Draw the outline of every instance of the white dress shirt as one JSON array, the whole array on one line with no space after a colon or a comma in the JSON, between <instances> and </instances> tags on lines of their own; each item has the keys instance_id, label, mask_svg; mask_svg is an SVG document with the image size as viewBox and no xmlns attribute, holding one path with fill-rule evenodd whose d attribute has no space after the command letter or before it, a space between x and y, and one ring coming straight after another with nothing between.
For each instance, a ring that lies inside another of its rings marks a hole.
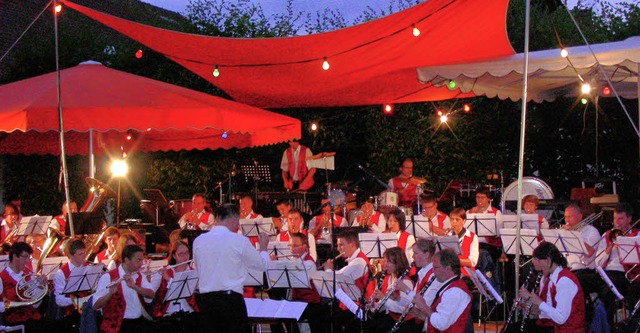
<instances>
[{"instance_id":1,"label":"white dress shirt","mask_svg":"<svg viewBox=\"0 0 640 333\"><path fill-rule=\"evenodd\" d=\"M373 221L375 222L371 224L370 230L373 232L383 233L386 229L386 220L384 216L385 215L381 213L380 215L379 213L378 221ZM360 226L360 222L363 214L359 214L354 220L352 224L353 227L357 227ZM372 214L372 219L375 214L376 214L375 210Z\"/></svg>"},{"instance_id":2,"label":"white dress shirt","mask_svg":"<svg viewBox=\"0 0 640 333\"><path fill-rule=\"evenodd\" d=\"M439 331L443 331L449 328L459 317L463 312L471 300L470 295L459 288L454 288L448 289L441 294L441 300L435 310L429 318L428 325L426 322L424 326L431 325ZM445 284L456 277L453 278L446 281L442 284Z\"/></svg>"},{"instance_id":3,"label":"white dress shirt","mask_svg":"<svg viewBox=\"0 0 640 333\"><path fill-rule=\"evenodd\" d=\"M24 273L21 271L17 273L16 273L7 265L5 268L8 272L11 277L17 282L23 277ZM0 313L4 313L6 309L5 308L5 304L4 302L0 302ZM37 308L41 305L41 301L35 304L31 305L35 308ZM2 295L3 291L3 287L4 287L2 283L0 283L0 295Z\"/></svg>"},{"instance_id":4,"label":"white dress shirt","mask_svg":"<svg viewBox=\"0 0 640 333\"><path fill-rule=\"evenodd\" d=\"M67 296L68 295L63 294L64 287L66 286L67 281L62 270L58 269L54 275L53 280L55 300L56 304L60 307L64 307L69 306L73 304L71 297ZM71 275L77 270L81 270L82 266L77 267L70 262L69 261L69 265L70 275Z\"/></svg>"},{"instance_id":5,"label":"white dress shirt","mask_svg":"<svg viewBox=\"0 0 640 333\"><path fill-rule=\"evenodd\" d=\"M585 268L593 269L595 268L596 262L593 257L585 258L581 255L573 254L567 254L566 256L568 264L568 268L573 271L574 270L587 269ZM600 235L597 229L590 225L585 225L580 232L581 237L585 244L587 244L592 247L597 251L598 249L598 245L597 243L600 239ZM586 267L582 262L589 264ZM606 241L602 241L601 243L606 243ZM593 255L596 256L595 252Z\"/></svg>"},{"instance_id":6,"label":"white dress shirt","mask_svg":"<svg viewBox=\"0 0 640 333\"><path fill-rule=\"evenodd\" d=\"M201 229L202 230L210 230L210 229L214 224L215 223L214 219L214 215L211 213L209 213L206 224L204 222L200 222L199 220L202 215L206 213L203 209L202 211L201 211L195 215L198 220L198 222L197 227ZM188 213L182 216L178 222L181 229L185 229L188 223L186 217Z\"/></svg>"},{"instance_id":7,"label":"white dress shirt","mask_svg":"<svg viewBox=\"0 0 640 333\"><path fill-rule=\"evenodd\" d=\"M133 289L128 287L125 280L120 282L126 305L123 319L135 319L143 317L143 312L144 310L137 292ZM111 282L110 274L105 274L100 277L94 296L94 302L103 297L109 293L109 289L108 287ZM141 286L143 288L154 290L152 283L148 281L146 277L142 277ZM117 269L119 277L122 277L126 274L121 264ZM135 283L140 273L137 272L130 275ZM144 298L145 303L150 303L154 300L151 298Z\"/></svg>"},{"instance_id":8,"label":"white dress shirt","mask_svg":"<svg viewBox=\"0 0 640 333\"><path fill-rule=\"evenodd\" d=\"M573 281L566 277L558 279L560 271L564 268L558 266L549 276L550 281L548 286L547 293L546 302L540 304L539 308L541 312L539 317L551 319L556 324L560 325L564 324L571 314L573 300L578 291L578 286ZM552 305L551 289L552 285L555 285L556 293L555 297L556 303L555 309Z\"/></svg>"},{"instance_id":9,"label":"white dress shirt","mask_svg":"<svg viewBox=\"0 0 640 333\"><path fill-rule=\"evenodd\" d=\"M247 237L231 232L226 226L215 226L208 232L197 237L193 244L194 259L198 272L200 293L230 290L242 294L244 281L249 269L265 272L269 258L266 251L257 252Z\"/></svg>"},{"instance_id":10,"label":"white dress shirt","mask_svg":"<svg viewBox=\"0 0 640 333\"><path fill-rule=\"evenodd\" d=\"M365 260L357 256L362 251L358 248L350 257L346 259L348 265L344 267L336 272L336 274L340 274L349 277L353 282L367 273L369 269L367 264Z\"/></svg>"}]
</instances>

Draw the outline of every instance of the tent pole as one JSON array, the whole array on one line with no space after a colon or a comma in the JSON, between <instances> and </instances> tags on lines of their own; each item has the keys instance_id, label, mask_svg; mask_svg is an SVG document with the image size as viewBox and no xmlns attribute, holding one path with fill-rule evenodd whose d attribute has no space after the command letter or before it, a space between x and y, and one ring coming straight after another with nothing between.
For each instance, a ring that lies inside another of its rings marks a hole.
<instances>
[{"instance_id":1,"label":"tent pole","mask_svg":"<svg viewBox=\"0 0 640 333\"><path fill-rule=\"evenodd\" d=\"M519 158L518 169L517 192L517 202L516 237L516 251L514 267L515 265L515 295L518 295L519 285L519 274L520 262L521 238L520 240L521 227L523 180L524 158L526 127L527 99L529 54L529 43L530 11L530 0L525 0L525 25L524 48L523 83L521 114L521 126L520 137Z\"/></svg>"},{"instance_id":2,"label":"tent pole","mask_svg":"<svg viewBox=\"0 0 640 333\"><path fill-rule=\"evenodd\" d=\"M95 178L95 161L93 147L93 133L92 129L89 129L89 177L94 178Z\"/></svg>"},{"instance_id":3,"label":"tent pole","mask_svg":"<svg viewBox=\"0 0 640 333\"><path fill-rule=\"evenodd\" d=\"M59 56L58 17L55 9L57 5L57 0L53 0L52 5L54 21L55 51L56 75L57 99L58 103L57 107L58 111L61 157L61 161L63 170L64 186L65 196L68 214L68 219L70 234L72 238L75 236L73 221L70 204L71 203L69 189L68 173L65 153L64 136L64 131L62 110L61 91L61 82L60 75Z\"/></svg>"}]
</instances>

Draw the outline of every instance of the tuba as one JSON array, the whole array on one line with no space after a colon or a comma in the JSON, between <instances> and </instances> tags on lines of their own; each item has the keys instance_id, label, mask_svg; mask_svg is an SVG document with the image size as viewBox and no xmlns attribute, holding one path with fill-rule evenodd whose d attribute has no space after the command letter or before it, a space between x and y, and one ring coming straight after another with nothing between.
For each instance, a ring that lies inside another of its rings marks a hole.
<instances>
[{"instance_id":1,"label":"tuba","mask_svg":"<svg viewBox=\"0 0 640 333\"><path fill-rule=\"evenodd\" d=\"M112 197L116 197L116 193L106 184L94 178L86 177L85 181L89 186L89 192L84 204L83 205L80 210L80 212L93 212L102 205L107 198Z\"/></svg>"}]
</instances>

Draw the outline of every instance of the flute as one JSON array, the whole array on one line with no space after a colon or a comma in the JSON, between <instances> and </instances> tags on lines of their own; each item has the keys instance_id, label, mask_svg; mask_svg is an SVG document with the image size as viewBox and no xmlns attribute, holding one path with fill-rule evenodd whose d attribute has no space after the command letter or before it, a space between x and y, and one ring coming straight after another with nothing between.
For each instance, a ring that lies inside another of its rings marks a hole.
<instances>
[{"instance_id":1,"label":"flute","mask_svg":"<svg viewBox=\"0 0 640 333\"><path fill-rule=\"evenodd\" d=\"M119 278L108 285L107 284L107 288L110 288L119 284L129 276L132 274L125 274L124 276ZM164 267L165 269L169 269L193 262L193 259L180 263L173 265ZM151 272L145 273L140 273L144 276L149 276L158 273L162 270L162 268Z\"/></svg>"},{"instance_id":2,"label":"flute","mask_svg":"<svg viewBox=\"0 0 640 333\"><path fill-rule=\"evenodd\" d=\"M336 260L341 257L345 254L344 252L340 252L338 255L333 258L333 260Z\"/></svg>"}]
</instances>

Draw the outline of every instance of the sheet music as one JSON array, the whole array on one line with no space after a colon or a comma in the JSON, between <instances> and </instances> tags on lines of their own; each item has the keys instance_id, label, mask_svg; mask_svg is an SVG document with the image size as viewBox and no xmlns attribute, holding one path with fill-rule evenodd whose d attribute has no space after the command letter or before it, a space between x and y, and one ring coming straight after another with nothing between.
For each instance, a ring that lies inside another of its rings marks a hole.
<instances>
[{"instance_id":1,"label":"sheet music","mask_svg":"<svg viewBox=\"0 0 640 333\"><path fill-rule=\"evenodd\" d=\"M59 269L62 265L69 262L69 258L65 256L58 257L52 257L44 258L42 262L42 275L46 275L48 280L52 280L54 276Z\"/></svg>"},{"instance_id":2,"label":"sheet music","mask_svg":"<svg viewBox=\"0 0 640 333\"><path fill-rule=\"evenodd\" d=\"M436 253L444 249L449 249L453 250L457 254L461 254L460 241L457 236L438 236L434 237L430 237L429 239L433 240L436 246Z\"/></svg>"},{"instance_id":3,"label":"sheet music","mask_svg":"<svg viewBox=\"0 0 640 333\"><path fill-rule=\"evenodd\" d=\"M540 234L540 224L538 221L538 214L521 214L521 218L522 222L521 225L521 229L535 230L537 234ZM503 217L503 229L516 229L516 225L517 215L508 215L504 214Z\"/></svg>"},{"instance_id":4,"label":"sheet music","mask_svg":"<svg viewBox=\"0 0 640 333\"><path fill-rule=\"evenodd\" d=\"M89 264L78 269L73 271L68 278L65 286L62 292L64 294L72 293L80 291L87 291L94 290L98 281L99 277L103 274L104 270L104 264L100 263L98 264Z\"/></svg>"},{"instance_id":5,"label":"sheet music","mask_svg":"<svg viewBox=\"0 0 640 333\"><path fill-rule=\"evenodd\" d=\"M41 216L35 215L33 216L28 216L22 217L21 221L20 221L16 235L19 236L26 236L30 234L38 234L42 235L46 233L49 227L49 225L52 219L52 216Z\"/></svg>"},{"instance_id":6,"label":"sheet music","mask_svg":"<svg viewBox=\"0 0 640 333\"><path fill-rule=\"evenodd\" d=\"M267 246L267 252L270 256L272 254L276 256L290 256L291 254L291 249L289 248L289 244L288 242L278 241L270 241ZM256 243L256 249L258 249L260 245Z\"/></svg>"},{"instance_id":7,"label":"sheet music","mask_svg":"<svg viewBox=\"0 0 640 333\"><path fill-rule=\"evenodd\" d=\"M250 298L244 298L247 310L248 317L255 318L267 318L290 319L299 320L307 305L307 303L301 302L296 302L281 300Z\"/></svg>"},{"instance_id":8,"label":"sheet music","mask_svg":"<svg viewBox=\"0 0 640 333\"><path fill-rule=\"evenodd\" d=\"M640 236L631 237L625 236L620 236L615 240L618 246L619 252L620 262L624 264L640 264Z\"/></svg>"},{"instance_id":9,"label":"sheet music","mask_svg":"<svg viewBox=\"0 0 640 333\"><path fill-rule=\"evenodd\" d=\"M242 234L248 237L257 237L259 233L265 233L271 236L275 236L275 228L272 219L268 218L258 218L254 219L240 219L240 229L242 232Z\"/></svg>"},{"instance_id":10,"label":"sheet music","mask_svg":"<svg viewBox=\"0 0 640 333\"><path fill-rule=\"evenodd\" d=\"M407 225L405 231L410 233L417 239L422 238L426 238L434 236L430 228L430 222L428 218L422 215L413 215L413 222L408 217L407 221Z\"/></svg>"},{"instance_id":11,"label":"sheet music","mask_svg":"<svg viewBox=\"0 0 640 333\"><path fill-rule=\"evenodd\" d=\"M539 245L538 237L538 233L534 230L528 229L520 229L520 253L524 255L532 255L533 250ZM500 230L500 235L505 253L515 255L516 251L517 237L516 232L518 231L515 229L510 229L504 228Z\"/></svg>"},{"instance_id":12,"label":"sheet music","mask_svg":"<svg viewBox=\"0 0 640 333\"><path fill-rule=\"evenodd\" d=\"M389 248L393 247L397 247L398 241L396 233L359 233L358 235L360 247L361 251L369 258L382 258L385 251Z\"/></svg>"},{"instance_id":13,"label":"sheet music","mask_svg":"<svg viewBox=\"0 0 640 333\"><path fill-rule=\"evenodd\" d=\"M497 231L501 226L497 226L498 223L495 215L491 214L475 214L469 213L465 222L464 223L464 227L470 230L480 237L486 237L497 236Z\"/></svg>"},{"instance_id":14,"label":"sheet music","mask_svg":"<svg viewBox=\"0 0 640 333\"><path fill-rule=\"evenodd\" d=\"M167 302L190 297L194 293L197 288L198 282L198 272L195 270L186 270L181 272L177 272L170 282L167 288L167 292L165 295L163 302Z\"/></svg>"},{"instance_id":15,"label":"sheet music","mask_svg":"<svg viewBox=\"0 0 640 333\"><path fill-rule=\"evenodd\" d=\"M286 260L270 261L266 270L267 281L270 288L310 288L309 278L306 269L302 260L298 259L299 260Z\"/></svg>"},{"instance_id":16,"label":"sheet music","mask_svg":"<svg viewBox=\"0 0 640 333\"><path fill-rule=\"evenodd\" d=\"M569 254L573 254L582 255L587 253L586 247L579 231L575 231L560 229L542 229L541 232L545 240L545 241L553 243L559 250L561 252L566 255Z\"/></svg>"}]
</instances>

